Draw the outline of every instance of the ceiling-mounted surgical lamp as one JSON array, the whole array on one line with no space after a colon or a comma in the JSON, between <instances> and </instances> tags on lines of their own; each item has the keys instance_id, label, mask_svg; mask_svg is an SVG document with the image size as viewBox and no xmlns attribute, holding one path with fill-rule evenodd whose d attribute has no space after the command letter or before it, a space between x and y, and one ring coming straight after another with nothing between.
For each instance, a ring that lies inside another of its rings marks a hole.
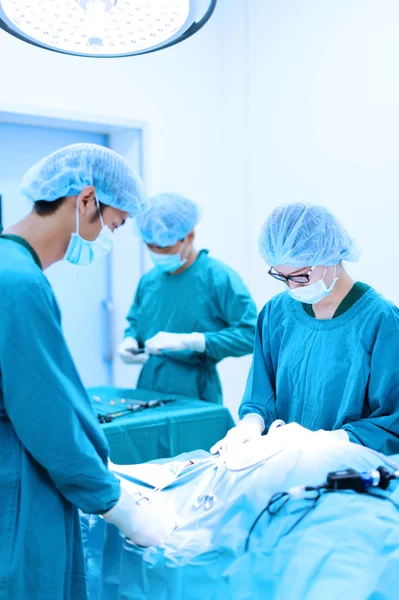
<instances>
[{"instance_id":1,"label":"ceiling-mounted surgical lamp","mask_svg":"<svg viewBox=\"0 0 399 600\"><path fill-rule=\"evenodd\" d=\"M23 41L48 50L79 56L104 58L130 56L148 53L174 45L190 37L205 25L214 11L217 0L16 0L0 0L0 28Z\"/></svg>"}]
</instances>

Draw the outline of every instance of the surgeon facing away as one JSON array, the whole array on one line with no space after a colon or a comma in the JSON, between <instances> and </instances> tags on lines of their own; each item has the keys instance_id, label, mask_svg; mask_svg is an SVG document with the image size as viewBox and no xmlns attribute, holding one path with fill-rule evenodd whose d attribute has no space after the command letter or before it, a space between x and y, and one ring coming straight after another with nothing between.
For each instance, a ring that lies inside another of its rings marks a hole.
<instances>
[{"instance_id":1,"label":"surgeon facing away","mask_svg":"<svg viewBox=\"0 0 399 600\"><path fill-rule=\"evenodd\" d=\"M163 543L175 527L178 518L171 508L156 504L138 506L107 467L108 447L63 337L59 308L43 269L64 258L75 265L88 265L111 250L114 230L148 206L140 178L133 173L124 159L108 149L90 144L77 144L62 149L48 156L31 168L24 177L20 191L34 203L32 212L23 220L5 231L0 238L0 452L0 600L84 600L87 596L78 507L87 513L101 514L108 522L117 525L126 537L143 546Z\"/></svg>"},{"instance_id":2,"label":"surgeon facing away","mask_svg":"<svg viewBox=\"0 0 399 600\"><path fill-rule=\"evenodd\" d=\"M346 271L342 261L357 261L359 253L352 239L335 217L325 207L302 204L292 204L277 208L266 221L260 239L260 253L270 268L269 275L282 282L286 290L269 301L259 314L253 360L244 397L239 410L240 422L223 440L212 448L213 452L237 449L243 443L256 439L269 430L272 423L279 420L286 423L295 422L310 430L328 430L335 437L353 442L387 454L399 453L399 309L364 282L355 282Z\"/></svg>"},{"instance_id":3,"label":"surgeon facing away","mask_svg":"<svg viewBox=\"0 0 399 600\"><path fill-rule=\"evenodd\" d=\"M222 390L216 367L217 363L228 357L238 357L252 353L256 324L256 306L238 274L226 265L210 256L207 250L197 251L194 245L195 235L194 229L200 219L200 210L197 204L180 195L164 193L151 198L151 209L136 220L140 235L149 249L154 268L141 279L130 311L127 318L129 323L124 340L119 349L119 354L126 364L143 364L137 387L167 393L181 394L215 403L222 403Z\"/></svg>"}]
</instances>

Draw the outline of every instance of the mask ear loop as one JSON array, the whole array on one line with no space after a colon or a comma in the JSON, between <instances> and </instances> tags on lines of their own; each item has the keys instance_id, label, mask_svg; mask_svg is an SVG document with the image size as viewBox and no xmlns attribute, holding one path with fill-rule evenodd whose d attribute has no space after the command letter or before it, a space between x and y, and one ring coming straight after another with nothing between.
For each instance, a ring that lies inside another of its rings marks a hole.
<instances>
[{"instance_id":1,"label":"mask ear loop","mask_svg":"<svg viewBox=\"0 0 399 600\"><path fill-rule=\"evenodd\" d=\"M333 282L336 281L337 281L337 265L334 265L334 269L335 269L334 273ZM325 267L324 275L323 275L322 279L324 282L324 280L328 267Z\"/></svg>"},{"instance_id":2,"label":"mask ear loop","mask_svg":"<svg viewBox=\"0 0 399 600\"><path fill-rule=\"evenodd\" d=\"M327 272L328 267L324 267L324 271L323 275L320 279L313 283L315 284L321 282L319 281L324 282L325 277ZM311 270L311 273L313 273L313 272L316 267L317 266L313 266ZM310 284L306 284L306 288L309 285L313 285L309 283Z\"/></svg>"},{"instance_id":3,"label":"mask ear loop","mask_svg":"<svg viewBox=\"0 0 399 600\"><path fill-rule=\"evenodd\" d=\"M339 280L339 277L337 277L337 265L335 265L335 269L333 281L334 283Z\"/></svg>"},{"instance_id":4,"label":"mask ear loop","mask_svg":"<svg viewBox=\"0 0 399 600\"><path fill-rule=\"evenodd\" d=\"M79 215L78 200L77 198L76 205L76 232L79 236ZM97 205L97 207L99 212L100 220L102 227L103 229L104 227L104 222L102 216L99 202L96 196L95 198Z\"/></svg>"},{"instance_id":5,"label":"mask ear loop","mask_svg":"<svg viewBox=\"0 0 399 600\"><path fill-rule=\"evenodd\" d=\"M186 261L190 251L190 245L188 245L186 254L183 258L181 251L179 253L181 262L182 261ZM183 241L183 246L185 242L186 241Z\"/></svg>"},{"instance_id":6,"label":"mask ear loop","mask_svg":"<svg viewBox=\"0 0 399 600\"><path fill-rule=\"evenodd\" d=\"M328 289L326 285L327 290L331 288L331 286L335 285L336 281L338 281L339 277L337 277L337 265L334 265L335 270L333 279ZM322 281L324 282L325 275L328 267L325 267L325 272L323 276Z\"/></svg>"},{"instance_id":7,"label":"mask ear loop","mask_svg":"<svg viewBox=\"0 0 399 600\"><path fill-rule=\"evenodd\" d=\"M76 204L76 234L79 235L79 212L78 203L78 199L77 197Z\"/></svg>"},{"instance_id":8,"label":"mask ear loop","mask_svg":"<svg viewBox=\"0 0 399 600\"><path fill-rule=\"evenodd\" d=\"M95 198L97 205L98 210L99 212L100 220L103 230L104 228L104 222L102 216L99 202L97 196Z\"/></svg>"}]
</instances>

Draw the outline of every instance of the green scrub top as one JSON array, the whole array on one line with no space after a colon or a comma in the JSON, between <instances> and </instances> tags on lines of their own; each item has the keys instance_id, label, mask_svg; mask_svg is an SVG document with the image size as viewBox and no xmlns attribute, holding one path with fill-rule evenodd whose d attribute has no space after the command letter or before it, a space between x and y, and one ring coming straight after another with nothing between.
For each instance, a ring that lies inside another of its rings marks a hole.
<instances>
[{"instance_id":1,"label":"green scrub top","mask_svg":"<svg viewBox=\"0 0 399 600\"><path fill-rule=\"evenodd\" d=\"M9 235L0 237L0 457L0 555L0 600L87 600L86 579L78 507L87 513L104 513L114 506L120 496L120 483L107 469L108 446L64 340L59 309L50 285L42 271L38 256L24 239Z\"/></svg>"},{"instance_id":2,"label":"green scrub top","mask_svg":"<svg viewBox=\"0 0 399 600\"><path fill-rule=\"evenodd\" d=\"M253 359L244 397L239 410L240 418L254 412L263 416L267 430L275 419L282 419L287 423L296 422L312 431L345 429L351 441L388 454L397 454L399 450L399 376L398 361L399 335L399 309L370 287L354 303L355 293L351 294L351 305L341 314L330 320L318 320L306 313L301 303L291 299L287 292L274 297L259 314Z\"/></svg>"},{"instance_id":3,"label":"green scrub top","mask_svg":"<svg viewBox=\"0 0 399 600\"><path fill-rule=\"evenodd\" d=\"M364 283L360 282L356 282L337 308L332 318L334 319L342 315L350 309L370 288L370 286ZM308 315L315 318L314 310L312 305L308 304L302 304L303 308Z\"/></svg>"},{"instance_id":4,"label":"green scrub top","mask_svg":"<svg viewBox=\"0 0 399 600\"><path fill-rule=\"evenodd\" d=\"M32 246L23 238L19 236L11 234L5 234L0 236L3 240L4 239L16 242L28 250L32 257L36 265L42 270L42 265L40 259L38 255Z\"/></svg>"},{"instance_id":5,"label":"green scrub top","mask_svg":"<svg viewBox=\"0 0 399 600\"><path fill-rule=\"evenodd\" d=\"M152 355L141 371L137 387L171 394L175 393L216 403L222 403L222 390L216 367L217 363L228 357L238 357L252 353L257 314L256 307L249 292L238 274L225 264L209 256L208 251L203 250L189 268L177 275L166 274L158 268L153 268L140 281L133 304L127 318L129 323L124 335L134 337L141 345L161 331L175 333L205 333L206 351L202 353L190 351L176 352L166 352L160 355Z\"/></svg>"}]
</instances>

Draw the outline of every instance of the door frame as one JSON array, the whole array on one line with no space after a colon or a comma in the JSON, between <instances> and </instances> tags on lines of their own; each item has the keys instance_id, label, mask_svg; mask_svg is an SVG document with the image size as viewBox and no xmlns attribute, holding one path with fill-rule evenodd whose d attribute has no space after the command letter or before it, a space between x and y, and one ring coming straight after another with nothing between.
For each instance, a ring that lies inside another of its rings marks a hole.
<instances>
[{"instance_id":1,"label":"door frame","mask_svg":"<svg viewBox=\"0 0 399 600\"><path fill-rule=\"evenodd\" d=\"M35 107L27 105L10 104L0 101L0 123L13 124L97 133L108 137L110 148L120 153L131 164L133 155L135 163L139 160L139 174L146 181L146 164L145 157L148 144L148 124L142 121L75 111L68 111L44 107ZM120 272L123 268L132 268L132 261L130 256L137 256L137 260L134 266L134 279L138 281L145 271L144 245L137 239L130 240L125 235L125 243L131 247L115 258L115 252L110 255L106 267L106 284L107 296L104 300L104 308L108 317L107 322L108 350L105 354L104 361L107 365L108 377L108 385L115 385L115 366L120 367L115 362L116 349L118 344L115 330L120 330L125 316L118 313L118 305L114 299L119 297L118 291L121 283ZM129 263L121 266L120 259L122 255L126 256ZM132 167L137 169L137 163ZM117 381L122 377L117 376Z\"/></svg>"}]
</instances>

